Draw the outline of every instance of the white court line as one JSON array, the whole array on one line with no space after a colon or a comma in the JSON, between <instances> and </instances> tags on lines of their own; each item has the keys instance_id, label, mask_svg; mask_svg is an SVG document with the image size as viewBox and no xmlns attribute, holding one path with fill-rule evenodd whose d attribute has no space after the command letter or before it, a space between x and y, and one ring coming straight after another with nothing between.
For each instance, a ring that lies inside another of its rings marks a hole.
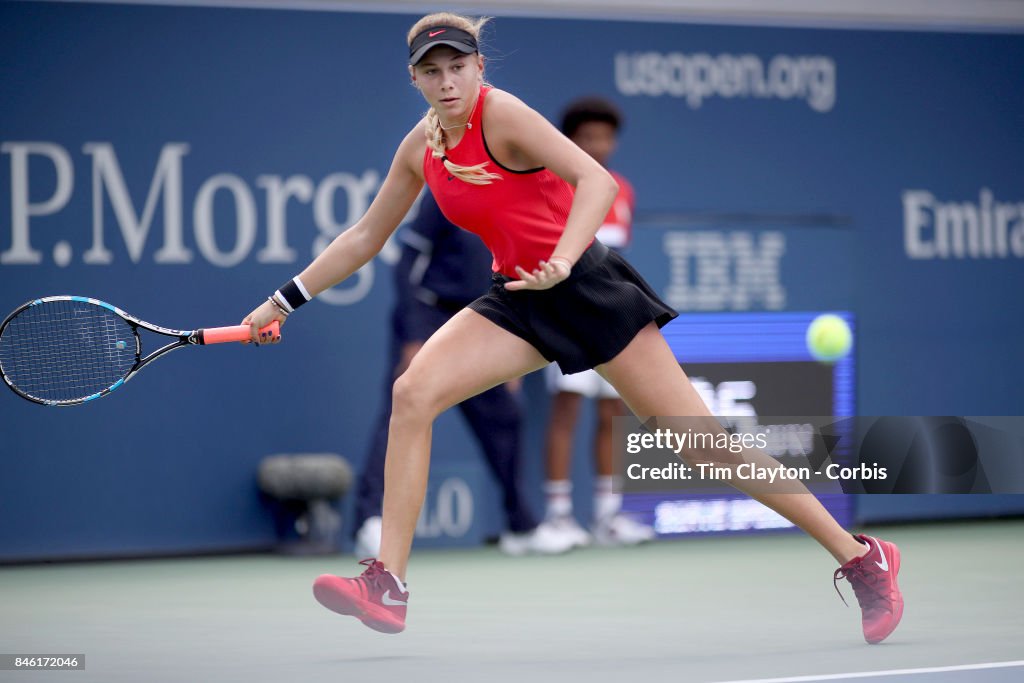
<instances>
[{"instance_id":1,"label":"white court line","mask_svg":"<svg viewBox=\"0 0 1024 683\"><path fill-rule=\"evenodd\" d=\"M861 672L841 674L829 674L763 679L752 679L725 681L719 683L797 683L891 676L950 672L989 669L1020 667L1024 666L1024 659L1015 661L997 662L923 668L887 670L868 672Z\"/></svg>"}]
</instances>

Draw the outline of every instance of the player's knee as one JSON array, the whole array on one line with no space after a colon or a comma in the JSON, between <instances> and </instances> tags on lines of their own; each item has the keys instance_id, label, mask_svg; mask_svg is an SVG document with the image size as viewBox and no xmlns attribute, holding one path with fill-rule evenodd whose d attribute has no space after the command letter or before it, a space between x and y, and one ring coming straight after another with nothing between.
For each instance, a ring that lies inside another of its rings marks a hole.
<instances>
[{"instance_id":1,"label":"player's knee","mask_svg":"<svg viewBox=\"0 0 1024 683\"><path fill-rule=\"evenodd\" d=\"M392 412L393 418L406 419L433 419L440 411L437 407L438 402L434 393L426 382L419 381L407 371L397 378L393 385L392 394L393 407Z\"/></svg>"},{"instance_id":2,"label":"player's knee","mask_svg":"<svg viewBox=\"0 0 1024 683\"><path fill-rule=\"evenodd\" d=\"M685 448L678 452L678 456L682 459L686 465L695 468L701 465L713 464L713 459L709 458L707 453L698 450Z\"/></svg>"},{"instance_id":3,"label":"player's knee","mask_svg":"<svg viewBox=\"0 0 1024 683\"><path fill-rule=\"evenodd\" d=\"M698 468L705 466L732 468L746 461L742 450L735 450L725 443L720 443L716 445L707 444L701 447L683 448L678 454L681 459L692 468Z\"/></svg>"}]
</instances>

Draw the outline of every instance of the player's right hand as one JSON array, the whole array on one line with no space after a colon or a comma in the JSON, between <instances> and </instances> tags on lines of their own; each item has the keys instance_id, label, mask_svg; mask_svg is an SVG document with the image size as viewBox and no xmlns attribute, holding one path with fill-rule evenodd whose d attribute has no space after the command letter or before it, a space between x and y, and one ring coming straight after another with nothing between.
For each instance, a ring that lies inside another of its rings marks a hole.
<instances>
[{"instance_id":1,"label":"player's right hand","mask_svg":"<svg viewBox=\"0 0 1024 683\"><path fill-rule=\"evenodd\" d=\"M250 326L250 341L257 344L275 344L280 342L281 336L272 336L259 333L260 329L267 326L274 320L278 321L279 325L283 326L287 317L268 300L263 303L244 318L241 324Z\"/></svg>"},{"instance_id":2,"label":"player's right hand","mask_svg":"<svg viewBox=\"0 0 1024 683\"><path fill-rule=\"evenodd\" d=\"M521 280L508 281L504 286L508 291L529 290L543 290L551 288L568 278L571 273L571 266L566 259L559 258L548 261L539 261L539 267L529 272L519 266L514 267Z\"/></svg>"}]
</instances>

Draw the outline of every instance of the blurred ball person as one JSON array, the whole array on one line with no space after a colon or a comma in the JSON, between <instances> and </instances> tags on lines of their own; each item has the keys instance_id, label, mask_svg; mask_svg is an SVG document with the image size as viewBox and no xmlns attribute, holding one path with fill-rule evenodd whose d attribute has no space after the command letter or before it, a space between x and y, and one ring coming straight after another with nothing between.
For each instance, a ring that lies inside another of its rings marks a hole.
<instances>
[{"instance_id":1,"label":"blurred ball person","mask_svg":"<svg viewBox=\"0 0 1024 683\"><path fill-rule=\"evenodd\" d=\"M546 369L547 383L553 396L546 442L547 480L545 484L547 507L544 524L576 546L588 545L591 536L578 523L573 515L571 465L575 428L584 399L596 399L596 427L593 439L595 462L593 538L601 545L635 545L655 538L655 530L621 512L622 496L617 491L613 459L612 426L613 417L627 414L625 408L615 389L594 370L564 376L553 363ZM610 102L598 96L576 99L562 112L561 131L605 168L615 150L623 121L620 111ZM612 249L623 250L630 244L635 200L633 188L625 178L614 171L610 171L620 188L609 213L595 235L597 239Z\"/></svg>"},{"instance_id":2,"label":"blurred ball person","mask_svg":"<svg viewBox=\"0 0 1024 683\"><path fill-rule=\"evenodd\" d=\"M386 447L392 408L392 387L394 380L404 372L423 343L456 313L483 293L490 285L492 256L478 237L455 226L444 217L432 195L424 193L415 220L401 232L401 256L393 272L397 300L391 316L391 359L384 385L384 408L377 422L358 486L356 512L356 555L375 558L380 553L381 521ZM507 384L500 384L459 404L459 408L476 438L501 489L508 530L502 534L499 545L504 552L514 555L530 553L555 554L572 549L572 543L549 526L538 528L537 521L520 496L518 477L519 470L521 411L517 398Z\"/></svg>"}]
</instances>

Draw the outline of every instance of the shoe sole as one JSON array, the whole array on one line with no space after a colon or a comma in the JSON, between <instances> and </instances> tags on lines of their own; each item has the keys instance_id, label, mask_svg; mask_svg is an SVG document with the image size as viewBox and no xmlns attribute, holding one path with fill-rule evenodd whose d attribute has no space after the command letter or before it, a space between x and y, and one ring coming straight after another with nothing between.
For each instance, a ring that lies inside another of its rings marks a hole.
<instances>
[{"instance_id":1,"label":"shoe sole","mask_svg":"<svg viewBox=\"0 0 1024 683\"><path fill-rule=\"evenodd\" d=\"M899 624L902 618L904 607L903 597L898 585L898 575L901 563L901 555L898 547L894 544L886 542L886 545L892 550L891 564L893 581L893 585L898 596L898 602L894 602L894 607L893 618L889 629L882 635L873 639L864 638L870 644L877 644L881 642L893 632Z\"/></svg>"},{"instance_id":2,"label":"shoe sole","mask_svg":"<svg viewBox=\"0 0 1024 683\"><path fill-rule=\"evenodd\" d=\"M326 608L336 613L357 618L366 626L378 632L389 634L396 634L402 632L405 628L405 624L396 622L391 615L374 604L358 598L354 598L338 588L336 585L338 578L331 575L322 575L316 579L313 585L313 591L315 599Z\"/></svg>"},{"instance_id":3,"label":"shoe sole","mask_svg":"<svg viewBox=\"0 0 1024 683\"><path fill-rule=\"evenodd\" d=\"M633 547L648 543L654 540L654 537L634 538L625 539L604 537L595 533L593 537L595 545L607 547Z\"/></svg>"}]
</instances>

